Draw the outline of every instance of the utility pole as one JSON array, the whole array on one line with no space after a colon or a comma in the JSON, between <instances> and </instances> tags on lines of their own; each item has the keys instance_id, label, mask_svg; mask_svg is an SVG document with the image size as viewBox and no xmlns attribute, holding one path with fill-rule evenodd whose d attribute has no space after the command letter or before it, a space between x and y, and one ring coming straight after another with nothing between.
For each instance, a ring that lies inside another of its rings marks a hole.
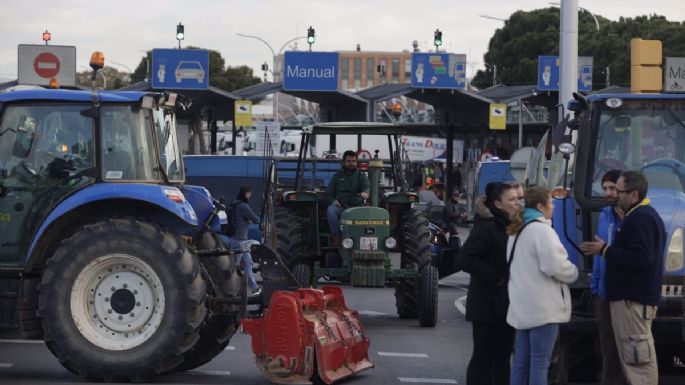
<instances>
[{"instance_id":1,"label":"utility pole","mask_svg":"<svg viewBox=\"0 0 685 385\"><path fill-rule=\"evenodd\" d=\"M561 4L560 39L560 70L559 101L560 107L557 121L561 121L564 117L564 112L572 98L572 94L577 91L578 61L578 0L563 0Z\"/></svg>"}]
</instances>

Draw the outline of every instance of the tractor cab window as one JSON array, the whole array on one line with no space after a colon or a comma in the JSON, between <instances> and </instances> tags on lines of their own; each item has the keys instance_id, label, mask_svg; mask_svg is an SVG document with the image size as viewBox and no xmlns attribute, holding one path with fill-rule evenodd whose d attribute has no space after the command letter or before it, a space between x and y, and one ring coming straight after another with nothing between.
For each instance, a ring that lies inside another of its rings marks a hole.
<instances>
[{"instance_id":1,"label":"tractor cab window","mask_svg":"<svg viewBox=\"0 0 685 385\"><path fill-rule=\"evenodd\" d=\"M120 106L109 105L101 107L101 133L102 179L110 181L129 181L133 180L140 181L158 181L160 177L158 170L158 161L155 157L154 144L152 137L152 117L148 110L141 109L137 106L124 105Z\"/></svg>"},{"instance_id":2,"label":"tractor cab window","mask_svg":"<svg viewBox=\"0 0 685 385\"><path fill-rule=\"evenodd\" d=\"M6 108L0 128L0 177L5 178L26 174L35 182L48 179L62 179L80 171L94 167L93 120L79 114L88 106L76 105L64 105L60 106L50 105L15 105Z\"/></svg>"},{"instance_id":3,"label":"tractor cab window","mask_svg":"<svg viewBox=\"0 0 685 385\"><path fill-rule=\"evenodd\" d=\"M157 136L160 148L160 164L170 181L184 181L184 170L181 153L179 148L176 128L176 124L174 116L171 112L159 109L155 110L155 124L157 131Z\"/></svg>"},{"instance_id":4,"label":"tractor cab window","mask_svg":"<svg viewBox=\"0 0 685 385\"><path fill-rule=\"evenodd\" d=\"M685 102L677 101L643 101L624 101L622 106L612 109L604 107L599 117L598 139L596 144L593 170L592 197L602 197L601 178L610 169L643 171L647 177L651 188L661 188L684 192L685 176Z\"/></svg>"}]
</instances>

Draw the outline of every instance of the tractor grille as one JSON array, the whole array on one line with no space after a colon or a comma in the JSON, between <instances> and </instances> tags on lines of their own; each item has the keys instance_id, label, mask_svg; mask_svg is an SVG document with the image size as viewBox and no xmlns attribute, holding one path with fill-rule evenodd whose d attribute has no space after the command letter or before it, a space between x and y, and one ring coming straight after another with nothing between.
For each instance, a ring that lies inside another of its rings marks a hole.
<instances>
[{"instance_id":1,"label":"tractor grille","mask_svg":"<svg viewBox=\"0 0 685 385\"><path fill-rule=\"evenodd\" d=\"M352 253L353 264L351 281L353 286L374 287L385 287L385 267L386 253L382 251L369 251L355 250Z\"/></svg>"}]
</instances>

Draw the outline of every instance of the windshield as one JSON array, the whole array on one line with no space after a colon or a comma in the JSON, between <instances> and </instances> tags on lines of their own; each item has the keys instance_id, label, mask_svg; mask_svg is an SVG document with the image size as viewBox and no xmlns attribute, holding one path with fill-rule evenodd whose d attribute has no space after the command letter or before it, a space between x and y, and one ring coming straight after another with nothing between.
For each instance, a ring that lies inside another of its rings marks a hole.
<instances>
[{"instance_id":1,"label":"windshield","mask_svg":"<svg viewBox=\"0 0 685 385\"><path fill-rule=\"evenodd\" d=\"M155 158L154 143L152 137L151 123L149 110L142 109L137 106L127 105L118 106L110 105L101 107L101 135L102 179L109 181L159 181L160 175L157 169L158 162Z\"/></svg>"},{"instance_id":2,"label":"windshield","mask_svg":"<svg viewBox=\"0 0 685 385\"><path fill-rule=\"evenodd\" d=\"M592 197L602 197L601 179L606 172L612 169L627 170L639 170L644 172L651 188L673 189L682 192L685 179L685 128L683 121L685 117L685 101L636 101L623 100L623 104L617 108L603 107L598 118L599 127L592 165Z\"/></svg>"},{"instance_id":3,"label":"windshield","mask_svg":"<svg viewBox=\"0 0 685 385\"><path fill-rule=\"evenodd\" d=\"M179 182L184 182L184 170L181 153L179 149L176 128L175 115L170 111L158 109L155 112L155 121L157 132L158 141L160 146L160 163L170 181Z\"/></svg>"}]
</instances>

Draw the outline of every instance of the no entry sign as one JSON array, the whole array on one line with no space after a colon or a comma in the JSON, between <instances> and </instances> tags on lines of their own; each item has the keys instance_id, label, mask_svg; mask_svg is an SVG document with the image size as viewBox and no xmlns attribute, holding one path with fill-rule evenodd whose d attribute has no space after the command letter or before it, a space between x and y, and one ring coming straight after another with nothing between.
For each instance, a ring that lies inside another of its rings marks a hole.
<instances>
[{"instance_id":1,"label":"no entry sign","mask_svg":"<svg viewBox=\"0 0 685 385\"><path fill-rule=\"evenodd\" d=\"M57 76L60 70L60 62L58 57L53 54L49 52L44 52L36 56L33 63L36 74L41 77L50 79Z\"/></svg>"},{"instance_id":2,"label":"no entry sign","mask_svg":"<svg viewBox=\"0 0 685 385\"><path fill-rule=\"evenodd\" d=\"M33 85L49 85L51 78L56 78L61 86L76 86L76 48L72 46L30 45L18 45L18 80L19 84Z\"/></svg>"}]
</instances>

